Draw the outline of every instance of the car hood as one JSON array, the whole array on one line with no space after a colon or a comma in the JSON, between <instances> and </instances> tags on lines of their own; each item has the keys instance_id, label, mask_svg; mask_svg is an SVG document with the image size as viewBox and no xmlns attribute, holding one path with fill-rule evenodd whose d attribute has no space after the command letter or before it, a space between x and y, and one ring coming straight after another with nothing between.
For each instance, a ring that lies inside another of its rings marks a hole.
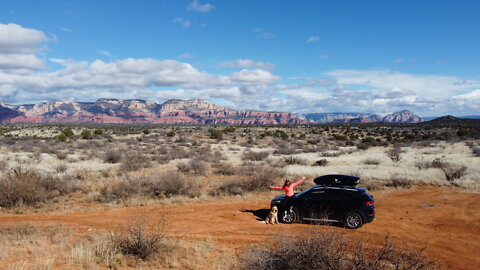
<instances>
[{"instance_id":1,"label":"car hood","mask_svg":"<svg viewBox=\"0 0 480 270\"><path fill-rule=\"evenodd\" d=\"M286 196L287 195L280 195L275 197L271 200L273 201L274 200L284 200Z\"/></svg>"},{"instance_id":2,"label":"car hood","mask_svg":"<svg viewBox=\"0 0 480 270\"><path fill-rule=\"evenodd\" d=\"M274 200L280 200L280 201L285 199L286 197L286 195L280 195L275 197L271 200L273 201ZM295 198L296 197L298 193L295 193L293 197Z\"/></svg>"}]
</instances>

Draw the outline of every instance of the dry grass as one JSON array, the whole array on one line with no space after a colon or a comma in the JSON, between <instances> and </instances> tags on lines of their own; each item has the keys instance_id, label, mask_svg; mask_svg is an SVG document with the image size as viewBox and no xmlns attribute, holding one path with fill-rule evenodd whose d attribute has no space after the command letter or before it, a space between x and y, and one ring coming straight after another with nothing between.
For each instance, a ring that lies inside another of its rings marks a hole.
<instances>
[{"instance_id":1,"label":"dry grass","mask_svg":"<svg viewBox=\"0 0 480 270\"><path fill-rule=\"evenodd\" d=\"M263 269L267 270L282 269L340 269L351 270L370 269L374 270L387 269L410 270L431 269L435 269L434 262L424 256L424 249L413 249L406 246L398 247L393 245L387 237L381 249L366 248L362 242L349 239L342 234L337 233L333 231L326 231L322 232L306 231L303 235L286 236L277 241L276 245L272 248L259 247L245 254L240 263L240 269Z\"/></svg>"}]
</instances>

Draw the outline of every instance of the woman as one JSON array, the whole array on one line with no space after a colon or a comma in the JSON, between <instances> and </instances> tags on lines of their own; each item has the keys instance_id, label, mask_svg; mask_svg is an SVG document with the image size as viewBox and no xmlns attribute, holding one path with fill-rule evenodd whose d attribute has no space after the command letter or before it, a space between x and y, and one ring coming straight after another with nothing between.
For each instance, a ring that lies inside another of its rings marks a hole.
<instances>
[{"instance_id":1,"label":"woman","mask_svg":"<svg viewBox=\"0 0 480 270\"><path fill-rule=\"evenodd\" d=\"M303 178L293 184L288 180L286 180L283 186L276 187L274 186L270 186L271 189L284 189L285 191L286 198L284 202L284 209L285 211L289 210L290 207L292 203L292 198L294 195L294 188L302 183L305 179L305 177L301 177Z\"/></svg>"}]
</instances>

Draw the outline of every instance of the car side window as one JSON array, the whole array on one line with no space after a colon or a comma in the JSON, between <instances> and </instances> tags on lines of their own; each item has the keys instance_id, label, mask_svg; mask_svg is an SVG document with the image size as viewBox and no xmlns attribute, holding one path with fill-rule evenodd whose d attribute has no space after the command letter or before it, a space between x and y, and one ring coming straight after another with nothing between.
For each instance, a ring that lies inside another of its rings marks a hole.
<instances>
[{"instance_id":1,"label":"car side window","mask_svg":"<svg viewBox=\"0 0 480 270\"><path fill-rule=\"evenodd\" d=\"M352 198L355 195L350 192L341 190L329 190L328 193L328 199L332 201L335 201L348 200Z\"/></svg>"},{"instance_id":2,"label":"car side window","mask_svg":"<svg viewBox=\"0 0 480 270\"><path fill-rule=\"evenodd\" d=\"M305 200L312 201L316 201L325 200L327 195L326 192L327 191L323 189L319 189L317 190L313 190L307 194L305 196Z\"/></svg>"}]
</instances>

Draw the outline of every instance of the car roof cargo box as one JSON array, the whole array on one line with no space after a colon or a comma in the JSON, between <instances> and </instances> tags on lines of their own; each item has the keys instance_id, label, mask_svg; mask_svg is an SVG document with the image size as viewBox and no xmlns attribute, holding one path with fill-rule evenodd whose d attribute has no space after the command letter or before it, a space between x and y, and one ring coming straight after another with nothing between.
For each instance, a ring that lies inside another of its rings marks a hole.
<instances>
[{"instance_id":1,"label":"car roof cargo box","mask_svg":"<svg viewBox=\"0 0 480 270\"><path fill-rule=\"evenodd\" d=\"M326 175L320 176L314 179L314 182L318 185L323 185L342 186L357 186L360 180L360 177L355 176L345 175L332 174L330 175Z\"/></svg>"}]
</instances>

